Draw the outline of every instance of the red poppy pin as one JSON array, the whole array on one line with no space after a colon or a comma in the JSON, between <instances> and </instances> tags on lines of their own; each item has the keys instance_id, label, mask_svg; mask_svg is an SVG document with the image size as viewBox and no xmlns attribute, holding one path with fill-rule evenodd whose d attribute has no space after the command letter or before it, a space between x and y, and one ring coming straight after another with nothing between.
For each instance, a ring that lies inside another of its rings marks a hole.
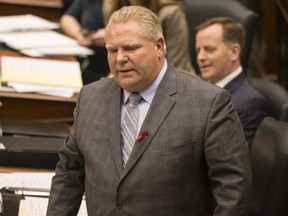
<instances>
[{"instance_id":1,"label":"red poppy pin","mask_svg":"<svg viewBox=\"0 0 288 216\"><path fill-rule=\"evenodd\" d=\"M144 131L140 134L142 135L139 135L136 139L136 141L138 141L142 139L146 139L148 136L148 131Z\"/></svg>"}]
</instances>

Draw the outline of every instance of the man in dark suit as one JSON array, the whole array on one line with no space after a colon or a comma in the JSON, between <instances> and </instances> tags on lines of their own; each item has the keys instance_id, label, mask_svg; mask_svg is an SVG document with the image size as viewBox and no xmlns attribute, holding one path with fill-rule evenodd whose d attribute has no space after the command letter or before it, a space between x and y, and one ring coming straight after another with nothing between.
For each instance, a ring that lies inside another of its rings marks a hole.
<instances>
[{"instance_id":1,"label":"man in dark suit","mask_svg":"<svg viewBox=\"0 0 288 216\"><path fill-rule=\"evenodd\" d=\"M195 76L179 72L165 60L165 43L160 23L156 15L146 8L138 6L123 7L111 16L107 25L105 36L109 65L114 77L98 81L87 85L81 90L75 111L75 119L74 124L59 154L60 160L56 168L56 175L53 177L47 215L76 216L84 193L89 216L210 216L247 215L251 193L251 172L248 147L246 143L240 120L235 110L228 92ZM123 133L129 111L135 115L131 119L138 123L137 134L131 139L134 146L129 156L126 143L129 132ZM139 112L139 121L130 106L131 96L139 93L143 99L132 106Z\"/></svg>"},{"instance_id":2,"label":"man in dark suit","mask_svg":"<svg viewBox=\"0 0 288 216\"><path fill-rule=\"evenodd\" d=\"M241 120L244 129L246 140L250 147L251 147L255 133L259 125L265 116L267 115L265 98L249 83L241 66L240 59L241 51L244 47L245 31L241 23L237 22L231 18L225 17L216 17L208 20L196 27L196 41L197 59L201 75L204 79L214 83L219 86L227 90L232 95L232 101Z\"/></svg>"}]
</instances>

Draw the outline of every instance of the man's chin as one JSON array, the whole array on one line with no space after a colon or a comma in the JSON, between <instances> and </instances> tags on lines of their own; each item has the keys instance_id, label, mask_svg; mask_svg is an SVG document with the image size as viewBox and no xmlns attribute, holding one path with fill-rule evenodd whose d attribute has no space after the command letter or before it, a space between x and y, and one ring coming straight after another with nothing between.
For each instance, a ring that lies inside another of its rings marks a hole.
<instances>
[{"instance_id":1,"label":"man's chin","mask_svg":"<svg viewBox=\"0 0 288 216\"><path fill-rule=\"evenodd\" d=\"M206 72L201 72L201 75L204 80L210 80L211 78L211 77L208 71L204 71Z\"/></svg>"},{"instance_id":2,"label":"man's chin","mask_svg":"<svg viewBox=\"0 0 288 216\"><path fill-rule=\"evenodd\" d=\"M124 89L130 92L136 92L137 90L137 81L135 79L131 78L122 78L124 79L119 79L118 82L119 86L120 86Z\"/></svg>"}]
</instances>

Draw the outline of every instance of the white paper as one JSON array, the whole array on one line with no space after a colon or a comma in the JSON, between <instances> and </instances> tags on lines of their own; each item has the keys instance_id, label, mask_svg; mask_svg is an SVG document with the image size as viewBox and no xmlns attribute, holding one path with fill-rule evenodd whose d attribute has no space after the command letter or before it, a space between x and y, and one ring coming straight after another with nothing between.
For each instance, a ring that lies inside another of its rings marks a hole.
<instances>
[{"instance_id":1,"label":"white paper","mask_svg":"<svg viewBox=\"0 0 288 216\"><path fill-rule=\"evenodd\" d=\"M93 54L95 52L94 51L86 47L78 45L72 45L70 46L56 46L40 48L35 48L25 49L19 50L22 54L33 57L37 57L54 56L80 56L85 57Z\"/></svg>"},{"instance_id":2,"label":"white paper","mask_svg":"<svg viewBox=\"0 0 288 216\"><path fill-rule=\"evenodd\" d=\"M84 46L82 46L75 40L63 34L53 31L31 31L27 32L0 33L0 40L8 46L17 50L23 54L34 57L53 56L61 56L65 55L70 56L84 56L93 55L94 51Z\"/></svg>"},{"instance_id":3,"label":"white paper","mask_svg":"<svg viewBox=\"0 0 288 216\"><path fill-rule=\"evenodd\" d=\"M48 205L48 198L31 197L27 196L26 195L25 200L20 200L20 204L18 216L45 216L46 214L47 209ZM86 201L84 200L83 199L77 216L87 216L88 214L87 215Z\"/></svg>"},{"instance_id":4,"label":"white paper","mask_svg":"<svg viewBox=\"0 0 288 216\"><path fill-rule=\"evenodd\" d=\"M81 75L81 71L79 62L75 61L50 60L46 59L38 59L25 57L1 56L2 82L4 82L40 85L54 87L67 87L76 89L80 89L83 85Z\"/></svg>"},{"instance_id":5,"label":"white paper","mask_svg":"<svg viewBox=\"0 0 288 216\"><path fill-rule=\"evenodd\" d=\"M14 172L10 173L0 173L0 188L7 188L8 190L12 190L18 193L22 190L25 199L20 201L19 212L18 216L45 216L47 211L48 203L48 197L49 193L45 193L46 196L43 196L44 192L49 192L51 187L52 177L56 174L53 172ZM88 216L87 212L86 203L84 196L83 197L82 202L77 216ZM31 194L31 192L35 192L35 194ZM30 193L31 196L26 195Z\"/></svg>"},{"instance_id":6,"label":"white paper","mask_svg":"<svg viewBox=\"0 0 288 216\"><path fill-rule=\"evenodd\" d=\"M5 16L1 16L0 19L0 32L5 33L9 32L22 31L33 30L54 29L59 28L59 24L55 23L49 21L34 15L28 14L27 15L23 15Z\"/></svg>"},{"instance_id":7,"label":"white paper","mask_svg":"<svg viewBox=\"0 0 288 216\"><path fill-rule=\"evenodd\" d=\"M0 173L0 189L5 188L7 183L9 182L10 178L10 174L8 173Z\"/></svg>"},{"instance_id":8,"label":"white paper","mask_svg":"<svg viewBox=\"0 0 288 216\"><path fill-rule=\"evenodd\" d=\"M0 42L4 43L8 46L15 49L24 54L29 56L36 57L41 57L49 55L55 55L53 56L62 55L85 56L94 54L93 50L81 45L75 40L65 35L51 30L54 29L59 28L59 24L51 22L40 17L29 14L25 15L5 16L0 16Z\"/></svg>"},{"instance_id":9,"label":"white paper","mask_svg":"<svg viewBox=\"0 0 288 216\"><path fill-rule=\"evenodd\" d=\"M91 55L95 52L94 51L88 48L77 44L78 45L64 46L57 46L34 49L33 51L35 52L36 51L42 55L43 56L63 56L67 55L85 56ZM28 51L30 50L25 50Z\"/></svg>"},{"instance_id":10,"label":"white paper","mask_svg":"<svg viewBox=\"0 0 288 216\"><path fill-rule=\"evenodd\" d=\"M28 92L39 93L49 95L51 95L65 97L69 98L73 96L75 94L73 93L79 92L79 89L78 88L74 89L76 88L55 87L47 86L40 85L26 84L17 83L9 82L7 84L8 86L13 88L16 92L23 93L30 93Z\"/></svg>"},{"instance_id":11,"label":"white paper","mask_svg":"<svg viewBox=\"0 0 288 216\"><path fill-rule=\"evenodd\" d=\"M7 174L0 173L0 179L2 179L2 176L5 182L1 182L2 185L6 185L4 186L9 190L17 191L21 190L25 190L29 191L29 190L33 191L37 191L41 192L41 191L45 192L49 192L51 187L52 177L56 174L53 172L15 172Z\"/></svg>"},{"instance_id":12,"label":"white paper","mask_svg":"<svg viewBox=\"0 0 288 216\"><path fill-rule=\"evenodd\" d=\"M0 33L0 41L4 42L8 46L21 51L22 50L36 48L42 48L55 47L72 46L79 45L77 41L69 37L54 31L36 31L22 32L4 33Z\"/></svg>"}]
</instances>

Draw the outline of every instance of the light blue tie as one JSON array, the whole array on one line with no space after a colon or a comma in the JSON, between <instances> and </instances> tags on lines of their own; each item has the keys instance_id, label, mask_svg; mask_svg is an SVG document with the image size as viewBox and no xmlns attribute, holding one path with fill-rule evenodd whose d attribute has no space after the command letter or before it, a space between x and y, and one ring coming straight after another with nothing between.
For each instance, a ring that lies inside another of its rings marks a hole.
<instances>
[{"instance_id":1,"label":"light blue tie","mask_svg":"<svg viewBox=\"0 0 288 216\"><path fill-rule=\"evenodd\" d=\"M134 146L136 140L138 123L139 114L139 110L138 105L142 99L141 95L138 93L132 93L129 97L128 101L129 101L126 112L125 112L121 126L122 144L122 154L123 166L124 168L126 164Z\"/></svg>"}]
</instances>

